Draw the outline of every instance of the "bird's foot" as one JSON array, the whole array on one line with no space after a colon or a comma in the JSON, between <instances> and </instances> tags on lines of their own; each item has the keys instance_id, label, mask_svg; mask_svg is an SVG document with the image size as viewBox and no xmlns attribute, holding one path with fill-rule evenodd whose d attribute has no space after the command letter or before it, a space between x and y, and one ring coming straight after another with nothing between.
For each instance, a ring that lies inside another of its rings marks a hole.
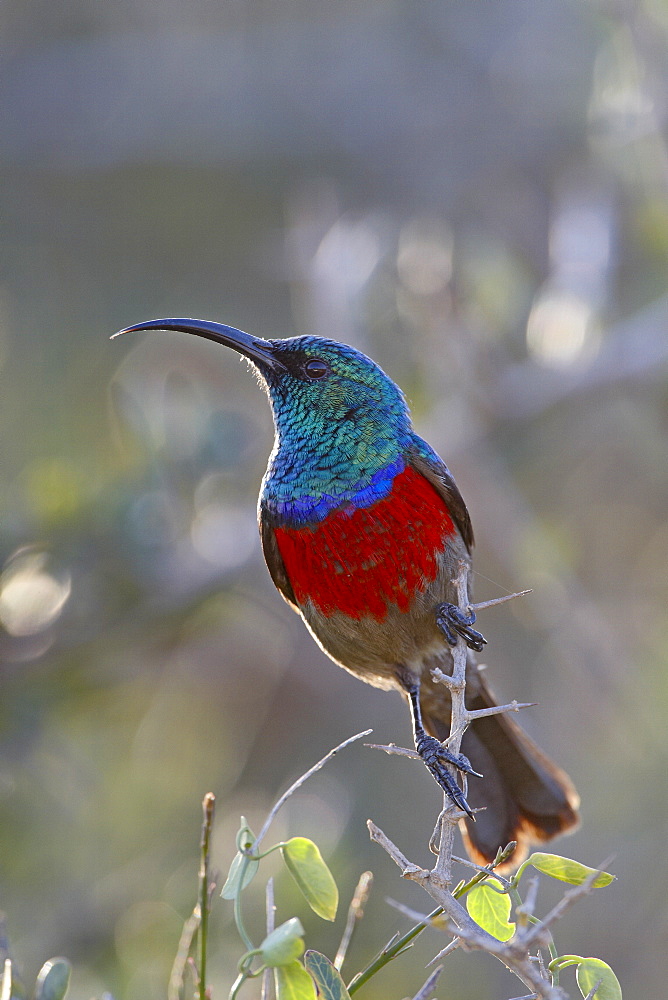
<instances>
[{"instance_id":1,"label":"bird's foot","mask_svg":"<svg viewBox=\"0 0 668 1000\"><path fill-rule=\"evenodd\" d=\"M476 820L473 812L455 779L445 765L450 764L465 773L481 777L472 767L470 762L464 754L454 754L449 751L436 739L423 732L417 735L415 742L416 750L438 784L453 802L472 819Z\"/></svg>"},{"instance_id":2,"label":"bird's foot","mask_svg":"<svg viewBox=\"0 0 668 1000\"><path fill-rule=\"evenodd\" d=\"M458 640L458 636L462 636L468 647L480 653L486 643L484 636L478 631L471 627L476 620L475 612L471 610L468 616L459 606L446 603L438 606L436 610L436 622L449 644L455 646Z\"/></svg>"}]
</instances>

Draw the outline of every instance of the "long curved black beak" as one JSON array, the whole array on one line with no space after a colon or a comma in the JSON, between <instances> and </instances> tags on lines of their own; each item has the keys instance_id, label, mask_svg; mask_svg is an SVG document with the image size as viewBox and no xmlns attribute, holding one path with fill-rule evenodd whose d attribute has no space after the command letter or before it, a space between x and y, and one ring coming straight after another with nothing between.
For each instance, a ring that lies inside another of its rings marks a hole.
<instances>
[{"instance_id":1,"label":"long curved black beak","mask_svg":"<svg viewBox=\"0 0 668 1000\"><path fill-rule=\"evenodd\" d=\"M172 318L170 319L159 319L133 325L117 332L110 339L132 332L160 330L163 331L178 331L194 335L230 347L258 364L260 368L264 367L279 371L287 370L276 356L274 347L266 340L252 336L238 329L211 321L185 318Z\"/></svg>"}]
</instances>

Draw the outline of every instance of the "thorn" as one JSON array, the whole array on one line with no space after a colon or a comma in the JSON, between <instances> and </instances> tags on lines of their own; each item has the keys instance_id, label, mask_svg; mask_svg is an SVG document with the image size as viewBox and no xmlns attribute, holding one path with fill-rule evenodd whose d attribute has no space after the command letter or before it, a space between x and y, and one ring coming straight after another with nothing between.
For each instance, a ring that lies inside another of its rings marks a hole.
<instances>
[{"instance_id":1,"label":"thorn","mask_svg":"<svg viewBox=\"0 0 668 1000\"><path fill-rule=\"evenodd\" d=\"M500 604L505 603L518 597L526 596L532 592L531 588L523 591L514 593L498 598L482 602L469 605L470 609L475 611Z\"/></svg>"}]
</instances>

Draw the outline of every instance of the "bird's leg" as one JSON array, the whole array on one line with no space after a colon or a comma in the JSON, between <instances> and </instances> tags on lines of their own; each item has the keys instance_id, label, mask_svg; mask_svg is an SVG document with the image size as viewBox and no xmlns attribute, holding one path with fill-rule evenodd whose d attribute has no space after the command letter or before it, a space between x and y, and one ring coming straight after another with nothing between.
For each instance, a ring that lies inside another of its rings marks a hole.
<instances>
[{"instance_id":1,"label":"bird's leg","mask_svg":"<svg viewBox=\"0 0 668 1000\"><path fill-rule=\"evenodd\" d=\"M445 764L451 764L465 773L479 776L465 755L451 753L435 738L427 734L423 725L419 698L420 690L419 680L399 674L400 683L408 695L412 718L415 748L436 781L454 803L475 821L475 817L462 791Z\"/></svg>"},{"instance_id":2,"label":"bird's leg","mask_svg":"<svg viewBox=\"0 0 668 1000\"><path fill-rule=\"evenodd\" d=\"M472 609L468 615L457 605L446 603L436 606L436 623L450 645L455 646L460 635L469 647L477 652L481 652L486 642L484 636L478 631L470 627L476 620L476 615Z\"/></svg>"}]
</instances>

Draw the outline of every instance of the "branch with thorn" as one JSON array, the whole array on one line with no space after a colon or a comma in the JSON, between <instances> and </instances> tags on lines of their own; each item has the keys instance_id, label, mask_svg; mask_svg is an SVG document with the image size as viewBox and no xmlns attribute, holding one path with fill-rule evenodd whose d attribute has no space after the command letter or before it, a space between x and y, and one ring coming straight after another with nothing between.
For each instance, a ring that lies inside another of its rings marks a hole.
<instances>
[{"instance_id":1,"label":"branch with thorn","mask_svg":"<svg viewBox=\"0 0 668 1000\"><path fill-rule=\"evenodd\" d=\"M399 868L403 877L420 885L442 909L452 940L432 961L439 961L453 950L482 951L495 957L514 973L531 992L530 996L536 1000L566 1000L566 995L560 987L552 983L542 963L536 961L530 950L546 945L549 934L549 928L578 899L592 889L599 873L595 872L581 885L567 891L562 899L541 922L534 917L539 880L532 880L525 901L516 908L516 931L509 941L500 941L477 924L457 897L470 888L472 883L484 880L494 873L495 866L502 863L500 854L488 868L471 865L478 872L460 893L451 891L453 865L462 861L453 854L455 831L461 818L461 811L444 796L444 804L433 834L431 847L437 855L434 868L430 870L411 862L380 828L369 819L368 824L371 839L382 847ZM506 705L475 711L467 710L465 702L467 647L460 637L452 652L453 665L452 674L448 675L439 670L433 672L434 679L447 685L451 696L451 727L447 744L450 752L459 754L462 736L473 720L485 716L519 710L531 704L514 701ZM468 570L462 563L457 580L458 600L460 608L468 605ZM419 758L414 751L394 746L373 745L386 752ZM509 597L470 606L474 611L530 592L524 591ZM494 875L507 891L511 884L501 876ZM417 996L423 996L424 986Z\"/></svg>"},{"instance_id":2,"label":"branch with thorn","mask_svg":"<svg viewBox=\"0 0 668 1000\"><path fill-rule=\"evenodd\" d=\"M522 703L515 700L507 704L474 710L466 709L465 698L467 648L461 637L452 652L453 660L452 674L447 674L436 667L432 672L432 679L449 687L452 702L450 736L442 743L451 752L456 754L460 752L461 739L471 723L480 718L504 713L517 712L524 708L533 707L536 703ZM431 839L432 850L438 855L437 869L446 881L450 880L451 865L448 859L454 839L454 831L461 817L461 811L444 796L444 806ZM457 580L458 601L460 607L467 607L470 612L504 603L531 593L531 590L525 590L487 601L474 604L468 604L468 570L463 561L460 565ZM422 760L414 749L401 747L391 743L387 745L377 744L364 744L370 748L378 749L387 753ZM464 776L464 792L466 795L466 780Z\"/></svg>"}]
</instances>

